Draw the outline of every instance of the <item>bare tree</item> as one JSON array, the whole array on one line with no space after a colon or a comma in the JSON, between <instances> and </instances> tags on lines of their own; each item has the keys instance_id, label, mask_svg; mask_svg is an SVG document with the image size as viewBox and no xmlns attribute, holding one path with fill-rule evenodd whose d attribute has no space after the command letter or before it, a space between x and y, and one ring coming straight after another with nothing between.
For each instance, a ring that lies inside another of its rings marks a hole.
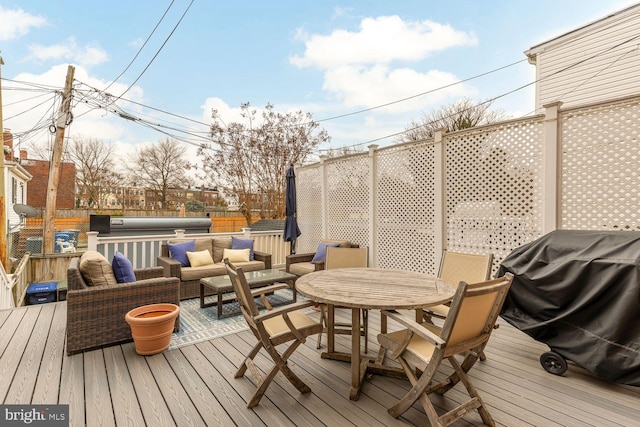
<instances>
[{"instance_id":1,"label":"bare tree","mask_svg":"<svg viewBox=\"0 0 640 427\"><path fill-rule=\"evenodd\" d=\"M301 111L286 113L276 112L271 104L267 104L261 114L248 103L241 104L243 123L235 122L225 125L215 109L212 113L213 122L211 128L212 145L203 145L197 152L203 161L204 169L207 176L230 192L237 195L242 214L250 226L253 210L260 210L261 215L276 218L284 218L284 198L286 175L289 165L303 162L321 143L329 142L330 138L326 131L312 120L312 115Z\"/></svg>"},{"instance_id":2,"label":"bare tree","mask_svg":"<svg viewBox=\"0 0 640 427\"><path fill-rule=\"evenodd\" d=\"M398 138L400 142L405 142L414 141L432 138L436 130L440 129L444 129L449 132L470 128L499 121L505 118L504 112L497 110L491 110L492 101L488 101L477 103L467 98L464 98L451 104L444 106L437 110L433 110L430 114L423 114L422 120L412 120L405 129L405 132Z\"/></svg>"},{"instance_id":3,"label":"bare tree","mask_svg":"<svg viewBox=\"0 0 640 427\"><path fill-rule=\"evenodd\" d=\"M102 140L82 135L72 137L66 147L66 153L65 157L76 165L76 187L80 194L86 194L88 206L97 209L103 208L106 202L105 198L111 188L123 185L123 176L114 170L114 155L112 146L106 145Z\"/></svg>"},{"instance_id":4,"label":"bare tree","mask_svg":"<svg viewBox=\"0 0 640 427\"><path fill-rule=\"evenodd\" d=\"M160 194L159 200L162 208L167 208L168 188L182 188L189 187L190 181L185 172L189 170L192 166L185 157L185 151L175 139L166 138L151 146L137 149L133 157L133 161L127 167L129 180L139 186L152 190Z\"/></svg>"},{"instance_id":5,"label":"bare tree","mask_svg":"<svg viewBox=\"0 0 640 427\"><path fill-rule=\"evenodd\" d=\"M40 139L34 140L35 139L30 139L24 142L19 142L19 150L26 150L30 159L39 160L50 161L51 159L53 147L53 136L51 136L50 139L44 140ZM63 153L63 158L65 158L65 153ZM67 141L65 145L69 144Z\"/></svg>"},{"instance_id":6,"label":"bare tree","mask_svg":"<svg viewBox=\"0 0 640 427\"><path fill-rule=\"evenodd\" d=\"M366 152L367 150L363 148L354 147L350 147L346 146L347 147L341 147L337 148L329 149L325 152L325 155L330 158L340 157L350 155L362 153Z\"/></svg>"}]
</instances>

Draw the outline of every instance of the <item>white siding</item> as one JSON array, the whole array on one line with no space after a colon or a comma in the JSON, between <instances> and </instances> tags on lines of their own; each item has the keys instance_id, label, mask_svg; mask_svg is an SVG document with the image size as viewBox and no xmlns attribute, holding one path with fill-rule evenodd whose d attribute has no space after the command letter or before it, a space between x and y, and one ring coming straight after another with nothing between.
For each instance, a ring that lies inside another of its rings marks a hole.
<instances>
[{"instance_id":1,"label":"white siding","mask_svg":"<svg viewBox=\"0 0 640 427\"><path fill-rule=\"evenodd\" d=\"M538 80L536 90L536 109L546 104L557 101L563 101L563 108L633 95L640 93L640 5L639 5L560 37L531 49L528 54L536 54L536 72Z\"/></svg>"},{"instance_id":2,"label":"white siding","mask_svg":"<svg viewBox=\"0 0 640 427\"><path fill-rule=\"evenodd\" d=\"M7 231L18 231L17 227L21 224L20 216L13 210L14 204L26 204L26 198L28 181L32 177L24 169L16 165L12 162L6 162L4 169L5 173L4 177L6 218L8 227Z\"/></svg>"}]
</instances>

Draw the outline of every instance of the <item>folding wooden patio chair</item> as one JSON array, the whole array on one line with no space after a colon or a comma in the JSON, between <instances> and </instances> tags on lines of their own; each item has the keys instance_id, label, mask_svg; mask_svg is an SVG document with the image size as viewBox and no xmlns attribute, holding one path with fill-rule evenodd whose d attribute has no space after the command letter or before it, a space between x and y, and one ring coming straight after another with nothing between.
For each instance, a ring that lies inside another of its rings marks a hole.
<instances>
[{"instance_id":1,"label":"folding wooden patio chair","mask_svg":"<svg viewBox=\"0 0 640 427\"><path fill-rule=\"evenodd\" d=\"M428 323L416 323L415 318L392 311L383 311L384 314L404 325L407 329L378 335L379 344L386 349L389 356L399 362L412 385L408 393L387 411L393 416L397 418L411 407L416 401L420 401L432 426L447 426L470 412L477 409L484 423L491 426L495 424L485 405L467 374L468 370L477 359L479 354L487 344L513 278L512 274L508 273L503 277L470 286L464 282L460 282L442 329ZM427 395L434 392L442 394L461 380L471 398L442 415L438 414ZM434 377L443 360L447 359L455 371L441 382L435 382ZM456 359L457 354L464 357L462 364Z\"/></svg>"},{"instance_id":2,"label":"folding wooden patio chair","mask_svg":"<svg viewBox=\"0 0 640 427\"><path fill-rule=\"evenodd\" d=\"M491 269L493 261L493 254L471 254L444 250L442 256L438 273L438 277L451 284L455 285L462 281L471 284L485 281L490 278ZM445 319L449 311L449 304L443 304L423 309L424 319L430 322L432 317ZM484 353L479 354L481 361L486 359Z\"/></svg>"},{"instance_id":3,"label":"folding wooden patio chair","mask_svg":"<svg viewBox=\"0 0 640 427\"><path fill-rule=\"evenodd\" d=\"M325 270L341 268L364 268L368 266L368 247L351 248L343 247L327 247L326 251L325 266ZM364 337L364 352L367 353L368 349L368 310L362 309L362 319L360 335ZM323 331L318 334L317 343L317 349L321 347L322 332L326 333L328 325L327 312L327 306L320 303L319 307L321 314L321 321L323 324ZM339 322L334 324L334 333L342 335L351 335L352 330L350 323Z\"/></svg>"},{"instance_id":4,"label":"folding wooden patio chair","mask_svg":"<svg viewBox=\"0 0 640 427\"><path fill-rule=\"evenodd\" d=\"M242 377L248 369L257 389L254 394L248 402L247 407L251 408L257 405L276 374L280 372L302 393L307 393L311 390L298 376L293 373L287 364L287 360L294 352L299 345L305 342L306 337L322 332L322 324L304 314L301 310L314 304L310 301L293 303L273 309L267 298L268 294L280 289L290 289L287 284L276 284L251 290L241 268L236 268L225 259L226 268L245 320L258 341L246 357L233 378ZM260 373L253 360L261 349L265 349L275 364L264 376ZM254 298L260 297L267 311L260 314ZM284 352L279 352L276 347L291 342Z\"/></svg>"}]
</instances>

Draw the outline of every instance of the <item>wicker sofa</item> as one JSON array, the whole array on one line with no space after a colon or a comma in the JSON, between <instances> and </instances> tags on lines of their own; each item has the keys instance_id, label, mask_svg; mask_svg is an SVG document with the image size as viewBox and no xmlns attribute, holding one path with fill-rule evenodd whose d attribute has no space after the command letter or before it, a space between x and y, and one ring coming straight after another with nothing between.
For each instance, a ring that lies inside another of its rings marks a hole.
<instances>
[{"instance_id":1,"label":"wicker sofa","mask_svg":"<svg viewBox=\"0 0 640 427\"><path fill-rule=\"evenodd\" d=\"M128 283L105 284L91 286L81 272L79 266L80 258L72 258L67 270L67 344L66 351L68 355L83 351L120 343L132 340L131 330L125 319L125 314L133 308L144 305L158 303L171 303L179 305L179 279L163 277L163 268L157 267L133 270L137 281ZM179 327L179 318L176 322L176 331Z\"/></svg>"},{"instance_id":2,"label":"wicker sofa","mask_svg":"<svg viewBox=\"0 0 640 427\"><path fill-rule=\"evenodd\" d=\"M223 257L224 249L232 249L232 237L199 237L194 239L184 238L170 240L166 243L180 243L195 239L195 251L208 250L215 264L193 267L183 267L180 262L171 257L168 245L165 243L161 245L161 254L157 259L157 265L163 268L165 277L176 277L180 279L180 300L195 298L200 296L200 290L199 283L201 278L223 275L227 275ZM271 254L254 251L254 260L246 262L233 262L236 266L241 267L245 272L272 269ZM205 295L212 295L214 290L207 290Z\"/></svg>"},{"instance_id":3,"label":"wicker sofa","mask_svg":"<svg viewBox=\"0 0 640 427\"><path fill-rule=\"evenodd\" d=\"M324 270L324 260L313 263L311 262L316 254L314 251L309 253L291 254L286 256L286 271L296 275L299 277L310 272ZM320 241L320 243L331 244L338 244L339 247L358 248L359 245L346 240L324 239Z\"/></svg>"}]
</instances>

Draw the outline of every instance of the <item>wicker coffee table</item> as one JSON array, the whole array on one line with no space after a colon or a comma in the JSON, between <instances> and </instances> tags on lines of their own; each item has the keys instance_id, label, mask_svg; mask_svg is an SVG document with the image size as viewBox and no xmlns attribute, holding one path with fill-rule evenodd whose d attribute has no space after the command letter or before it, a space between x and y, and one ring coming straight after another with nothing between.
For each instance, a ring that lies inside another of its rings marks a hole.
<instances>
[{"instance_id":1,"label":"wicker coffee table","mask_svg":"<svg viewBox=\"0 0 640 427\"><path fill-rule=\"evenodd\" d=\"M218 319L223 318L223 304L236 301L235 297L223 299L224 295L233 292L232 284L228 275L223 276L208 277L200 279L200 307L204 308L213 306L217 306L217 313ZM245 275L250 288L257 288L279 282L285 282L292 290L292 302L297 301L297 295L295 285L296 275L275 269L270 269L256 271L246 272ZM205 302L205 289L213 290L217 300L210 302ZM234 312L226 315L238 314Z\"/></svg>"}]
</instances>

